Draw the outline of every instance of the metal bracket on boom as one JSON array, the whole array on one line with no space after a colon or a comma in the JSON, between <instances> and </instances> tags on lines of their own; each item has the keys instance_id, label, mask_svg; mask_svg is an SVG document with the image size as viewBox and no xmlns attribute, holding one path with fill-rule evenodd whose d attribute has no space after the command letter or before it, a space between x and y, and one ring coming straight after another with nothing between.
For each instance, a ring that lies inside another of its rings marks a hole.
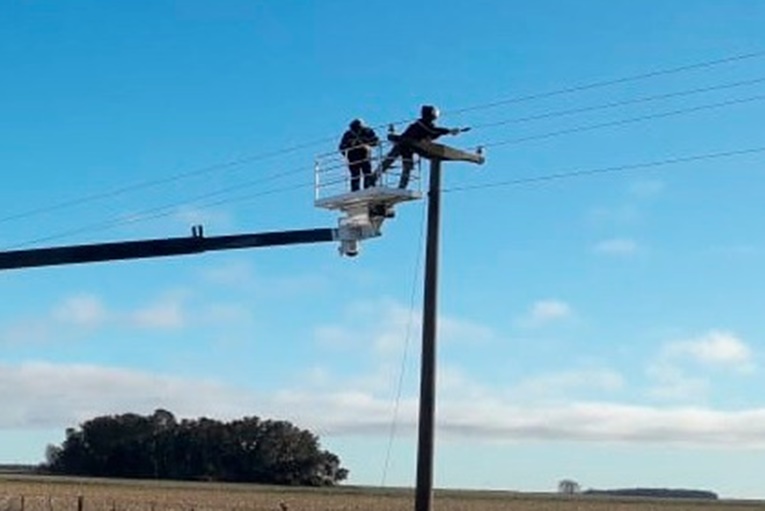
<instances>
[{"instance_id":1,"label":"metal bracket on boom","mask_svg":"<svg viewBox=\"0 0 765 511\"><path fill-rule=\"evenodd\" d=\"M352 257L357 256L360 250L359 242L365 239L381 236L381 226L384 218L369 216L368 206L360 205L356 208L347 208L345 211L346 215L338 220L337 239L340 243L338 249L340 254Z\"/></svg>"},{"instance_id":2,"label":"metal bracket on boom","mask_svg":"<svg viewBox=\"0 0 765 511\"><path fill-rule=\"evenodd\" d=\"M317 199L315 203L317 207L340 211L345 215L338 220L337 239L340 243L339 254L352 257L358 255L360 247L360 241L367 239L381 236L381 228L386 216L384 212L391 211L396 204L421 198L421 194L417 191L377 186L354 192L350 192L334 196Z\"/></svg>"}]
</instances>

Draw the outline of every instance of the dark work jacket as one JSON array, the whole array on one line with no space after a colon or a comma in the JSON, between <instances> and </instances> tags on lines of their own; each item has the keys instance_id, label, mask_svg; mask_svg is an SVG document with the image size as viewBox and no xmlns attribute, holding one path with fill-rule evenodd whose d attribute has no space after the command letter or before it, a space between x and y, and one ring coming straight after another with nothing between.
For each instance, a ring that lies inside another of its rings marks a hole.
<instances>
[{"instance_id":1,"label":"dark work jacket","mask_svg":"<svg viewBox=\"0 0 765 511\"><path fill-rule=\"evenodd\" d=\"M362 127L359 131L347 130L343 135L339 146L339 150L346 155L349 161L354 162L368 160L371 156L371 147L376 145L380 142L374 131L368 127Z\"/></svg>"},{"instance_id":2,"label":"dark work jacket","mask_svg":"<svg viewBox=\"0 0 765 511\"><path fill-rule=\"evenodd\" d=\"M415 141L421 141L425 140L430 141L434 140L443 135L449 134L450 130L446 128L438 127L431 121L427 121L420 119L409 125L403 133L402 132L401 138Z\"/></svg>"},{"instance_id":3,"label":"dark work jacket","mask_svg":"<svg viewBox=\"0 0 765 511\"><path fill-rule=\"evenodd\" d=\"M451 130L447 128L438 127L431 121L427 121L423 119L419 119L408 126L404 131L399 138L401 142L397 146L399 153L406 159L411 159L415 151L410 145L406 144L406 141L413 141L417 142L424 141L432 141L443 135L449 134Z\"/></svg>"}]
</instances>

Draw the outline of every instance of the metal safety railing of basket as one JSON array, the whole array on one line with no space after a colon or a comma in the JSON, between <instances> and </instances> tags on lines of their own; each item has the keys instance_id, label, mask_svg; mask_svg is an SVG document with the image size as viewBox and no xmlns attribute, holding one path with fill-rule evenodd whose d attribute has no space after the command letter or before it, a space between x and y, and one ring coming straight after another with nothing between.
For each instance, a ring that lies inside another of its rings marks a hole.
<instances>
[{"instance_id":1,"label":"metal safety railing of basket","mask_svg":"<svg viewBox=\"0 0 765 511\"><path fill-rule=\"evenodd\" d=\"M315 185L315 201L330 197L351 193L351 175L345 155L337 151L319 155L315 159L314 173ZM383 172L381 172L382 164L396 144L386 141L382 141L376 146L372 148L370 160L372 173L374 174L374 187L399 188L402 173L402 161L400 156ZM421 158L415 154L407 186L409 190L421 191ZM360 179L360 188L364 189L364 175Z\"/></svg>"}]
</instances>

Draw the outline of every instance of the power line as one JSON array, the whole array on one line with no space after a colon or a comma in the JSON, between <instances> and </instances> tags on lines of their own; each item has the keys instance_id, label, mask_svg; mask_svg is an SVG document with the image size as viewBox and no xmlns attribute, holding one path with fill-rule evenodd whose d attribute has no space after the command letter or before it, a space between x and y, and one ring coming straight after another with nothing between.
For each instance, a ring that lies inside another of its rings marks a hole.
<instances>
[{"instance_id":1,"label":"power line","mask_svg":"<svg viewBox=\"0 0 765 511\"><path fill-rule=\"evenodd\" d=\"M195 197L190 200L178 201L160 206L138 211L131 219L118 218L75 229L64 231L17 245L10 248L18 248L93 231L99 231L123 225L165 217L173 214L175 208L188 205L194 205L201 200L226 194L232 191L238 191L267 181L305 171L299 168L293 170L244 183L227 187ZM562 130L483 144L482 147L496 147L504 145L519 144L532 141L552 138L564 135L623 125L650 120L675 116L700 111L736 105L765 99L765 94L721 102L701 105L693 107L596 124L578 126ZM228 199L223 199L208 203L200 204L199 207L211 207L243 201L271 194L289 192L297 189L312 187L314 183L308 182L304 184L296 184L248 195L244 198Z\"/></svg>"},{"instance_id":2,"label":"power line","mask_svg":"<svg viewBox=\"0 0 765 511\"><path fill-rule=\"evenodd\" d=\"M419 280L419 276L425 239L425 226L426 222L425 207L420 207L421 211L420 226L418 240L419 240L412 281L410 295L409 312L404 341L404 346L397 384L392 417L381 482L381 486L384 487L386 483L392 450L397 428L401 397L402 395L412 331L414 320L414 314L417 284Z\"/></svg>"},{"instance_id":3,"label":"power line","mask_svg":"<svg viewBox=\"0 0 765 511\"><path fill-rule=\"evenodd\" d=\"M573 133L626 124L653 119L684 114L708 109L721 108L757 100L765 99L765 95L736 99L722 102L703 105L656 114L618 120L606 123L580 126L568 129L500 142L483 144L483 147L492 147L558 136ZM297 168L288 171L264 178L247 181L239 184L230 186L200 195L187 200L179 201L160 207L160 209L173 208L195 203L201 200L226 194L231 191L239 191L268 181L306 171L308 168ZM294 188L302 188L311 186L310 182L305 184L293 185L277 189L276 192L290 191ZM230 200L223 200L214 202L213 205L226 204ZM338 163L330 168L334 169L339 168L343 164ZM265 191L265 196L274 193L274 191ZM151 208L148 212L153 212L158 208ZM755 81L765 81L764 77ZM753 81L739 83L748 83Z\"/></svg>"},{"instance_id":4,"label":"power line","mask_svg":"<svg viewBox=\"0 0 765 511\"><path fill-rule=\"evenodd\" d=\"M563 135L571 134L594 130L603 128L619 126L651 120L671 117L689 113L715 109L758 101L765 99L765 95L757 95L749 97L702 105L669 111L656 114L651 114L595 124L585 125L534 135L491 142L480 145L485 148L520 143L551 138Z\"/></svg>"},{"instance_id":5,"label":"power line","mask_svg":"<svg viewBox=\"0 0 765 511\"><path fill-rule=\"evenodd\" d=\"M604 174L622 172L667 166L698 161L727 158L765 152L765 147L752 148L671 158L661 160L572 171L541 175L473 185L445 188L442 193L455 193L493 188L526 185L561 180ZM105 230L124 225L166 217L176 212L171 208L176 208L180 204L171 204L139 212L128 218L121 217L112 219L107 221L57 233L5 248L7 250L22 248L45 242L68 237L84 233ZM265 196L294 191L303 188L312 187L313 183L292 185L256 193L233 199L224 199L198 205L201 207L211 207L238 202L243 202Z\"/></svg>"},{"instance_id":6,"label":"power line","mask_svg":"<svg viewBox=\"0 0 765 511\"><path fill-rule=\"evenodd\" d=\"M765 146L752 148L671 158L653 161L597 168L555 173L480 184L453 187L444 189L443 193L453 193L503 187L526 185L603 174L631 171L708 160L728 158L765 152Z\"/></svg>"},{"instance_id":7,"label":"power line","mask_svg":"<svg viewBox=\"0 0 765 511\"><path fill-rule=\"evenodd\" d=\"M257 159L263 159L268 156L262 158L258 157L244 158L225 163L208 166L188 172L151 181L147 181L101 193L94 194L75 199L65 201L51 205L37 208L18 213L0 217L0 223L4 223L64 209L98 201L114 198L127 193L171 183L187 178L230 167L238 166ZM285 177L309 169L305 167L268 176L261 178L258 182L264 183Z\"/></svg>"},{"instance_id":8,"label":"power line","mask_svg":"<svg viewBox=\"0 0 765 511\"><path fill-rule=\"evenodd\" d=\"M598 81L587 84L566 87L545 92L532 94L485 103L448 111L453 114L460 114L512 104L591 90L620 84L690 71L709 68L721 65L765 57L765 51L754 52L700 62L671 68L667 68L649 72L613 79Z\"/></svg>"},{"instance_id":9,"label":"power line","mask_svg":"<svg viewBox=\"0 0 765 511\"><path fill-rule=\"evenodd\" d=\"M696 63L653 71L614 79L604 80L532 94L479 104L467 107L446 110L442 112L454 115L459 115L470 112L490 109L511 104L516 104L570 94L627 83L638 81L690 71L710 68L727 64L765 57L765 51L760 51L698 62ZM413 117L389 123L382 123L374 128L379 128L391 125L395 126L413 122Z\"/></svg>"},{"instance_id":10,"label":"power line","mask_svg":"<svg viewBox=\"0 0 765 511\"><path fill-rule=\"evenodd\" d=\"M320 138L268 152L243 157L161 178L136 183L111 190L32 209L9 215L0 218L0 223L26 218L40 214L61 210L80 205L108 199L141 190L168 184L186 179L232 168L253 162L296 152L335 140L335 136ZM488 109L513 103L517 103L579 92L636 81L739 62L764 57L765 51L742 54L671 68L667 68L640 74L615 79L598 81L577 86L567 87L546 92L501 100L448 111L453 114L460 114L473 111ZM375 127L379 128L392 124L396 125L411 122L412 118L388 123L381 123ZM512 120L508 122L519 122Z\"/></svg>"},{"instance_id":11,"label":"power line","mask_svg":"<svg viewBox=\"0 0 765 511\"><path fill-rule=\"evenodd\" d=\"M226 204L249 201L253 199L265 196L294 191L299 189L311 187L312 183L298 184L259 192L232 199L223 199L206 203L184 202L161 205L157 207L139 211L126 218L122 216L77 228L59 232L8 247L4 250L11 250L28 247L41 243L69 237L80 234L106 230L121 226L163 218L174 214L179 206L196 205L201 208L210 208Z\"/></svg>"},{"instance_id":12,"label":"power line","mask_svg":"<svg viewBox=\"0 0 765 511\"><path fill-rule=\"evenodd\" d=\"M560 110L527 116L492 122L479 124L474 124L471 126L474 130L528 122L564 116L590 112L649 102L681 97L751 85L765 82L765 77L754 79L722 84L714 86L704 87L654 95L596 105L578 108Z\"/></svg>"}]
</instances>

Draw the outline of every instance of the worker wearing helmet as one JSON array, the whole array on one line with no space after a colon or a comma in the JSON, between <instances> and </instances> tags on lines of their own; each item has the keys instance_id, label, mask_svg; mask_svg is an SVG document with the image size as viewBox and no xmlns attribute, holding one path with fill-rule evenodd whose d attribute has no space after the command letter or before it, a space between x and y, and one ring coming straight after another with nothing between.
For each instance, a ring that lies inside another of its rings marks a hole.
<instances>
[{"instance_id":1,"label":"worker wearing helmet","mask_svg":"<svg viewBox=\"0 0 765 511\"><path fill-rule=\"evenodd\" d=\"M379 144L379 140L373 129L366 126L361 119L354 119L350 124L348 129L343 135L339 145L339 151L345 156L351 176L351 191L358 191L361 186L361 178L363 174L364 188L368 188L375 185L375 176L372 171L372 147Z\"/></svg>"},{"instance_id":2,"label":"worker wearing helmet","mask_svg":"<svg viewBox=\"0 0 765 511\"><path fill-rule=\"evenodd\" d=\"M420 118L407 127L398 139L399 141L387 155L380 168L379 172L385 172L393 163L399 155L402 159L402 171L399 183L399 188L403 189L407 188L414 165L414 150L407 142L433 141L443 135L450 134L455 135L461 132L461 128L445 128L436 126L435 122L439 116L439 109L432 105L422 105Z\"/></svg>"}]
</instances>

